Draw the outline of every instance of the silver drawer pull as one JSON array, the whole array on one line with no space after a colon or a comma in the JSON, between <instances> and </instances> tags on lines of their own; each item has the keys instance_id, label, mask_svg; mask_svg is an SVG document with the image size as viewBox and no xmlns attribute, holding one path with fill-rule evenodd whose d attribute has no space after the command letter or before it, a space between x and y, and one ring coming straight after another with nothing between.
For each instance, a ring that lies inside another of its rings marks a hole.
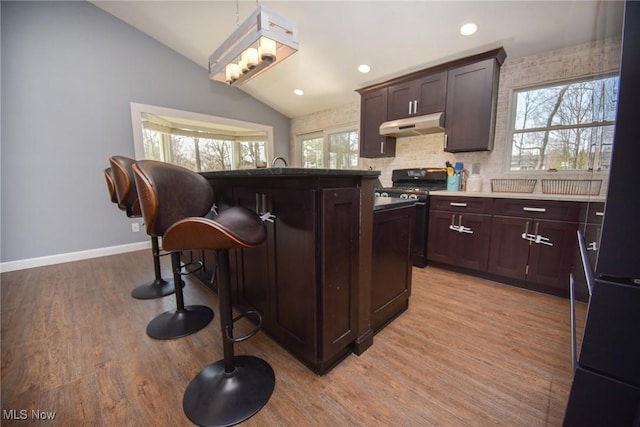
<instances>
[{"instance_id":1,"label":"silver drawer pull","mask_svg":"<svg viewBox=\"0 0 640 427\"><path fill-rule=\"evenodd\" d=\"M523 207L523 210L529 212L539 212L543 213L547 211L546 210L545 208L527 207Z\"/></svg>"},{"instance_id":2,"label":"silver drawer pull","mask_svg":"<svg viewBox=\"0 0 640 427\"><path fill-rule=\"evenodd\" d=\"M600 211L594 213L596 214L594 215L599 216L604 216L604 212L598 212Z\"/></svg>"},{"instance_id":3,"label":"silver drawer pull","mask_svg":"<svg viewBox=\"0 0 640 427\"><path fill-rule=\"evenodd\" d=\"M450 206L457 207L467 207L467 203L451 202L450 201Z\"/></svg>"}]
</instances>

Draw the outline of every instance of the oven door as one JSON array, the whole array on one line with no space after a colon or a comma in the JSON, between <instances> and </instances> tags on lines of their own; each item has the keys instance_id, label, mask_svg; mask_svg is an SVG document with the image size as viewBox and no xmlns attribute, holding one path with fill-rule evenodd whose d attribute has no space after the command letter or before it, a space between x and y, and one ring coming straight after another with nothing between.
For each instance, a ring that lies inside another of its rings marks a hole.
<instances>
[{"instance_id":1,"label":"oven door","mask_svg":"<svg viewBox=\"0 0 640 427\"><path fill-rule=\"evenodd\" d=\"M414 266L421 267L426 267L427 263L427 252L428 230L428 206L427 201L416 201L416 215L414 225L412 248L412 262Z\"/></svg>"}]
</instances>

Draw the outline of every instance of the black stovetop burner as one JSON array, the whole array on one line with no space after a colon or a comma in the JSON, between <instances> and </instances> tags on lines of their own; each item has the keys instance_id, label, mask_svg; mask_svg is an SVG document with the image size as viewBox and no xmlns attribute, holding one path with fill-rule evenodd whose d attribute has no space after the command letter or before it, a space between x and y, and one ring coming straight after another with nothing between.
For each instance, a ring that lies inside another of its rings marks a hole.
<instances>
[{"instance_id":1,"label":"black stovetop burner","mask_svg":"<svg viewBox=\"0 0 640 427\"><path fill-rule=\"evenodd\" d=\"M428 194L429 191L442 190L446 189L446 185L447 173L445 168L411 168L407 169L397 169L392 171L392 178L393 186L389 187L377 188L376 191L395 192L400 192L408 194Z\"/></svg>"}]
</instances>

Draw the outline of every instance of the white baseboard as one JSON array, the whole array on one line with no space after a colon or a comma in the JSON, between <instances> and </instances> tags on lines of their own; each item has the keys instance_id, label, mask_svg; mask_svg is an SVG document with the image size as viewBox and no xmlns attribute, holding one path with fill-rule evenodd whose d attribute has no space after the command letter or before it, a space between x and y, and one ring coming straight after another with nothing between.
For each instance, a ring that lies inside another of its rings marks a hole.
<instances>
[{"instance_id":1,"label":"white baseboard","mask_svg":"<svg viewBox=\"0 0 640 427\"><path fill-rule=\"evenodd\" d=\"M95 249L48 256L0 263L0 272L6 272L44 266L106 256L152 248L150 240L148 241L108 247Z\"/></svg>"}]
</instances>

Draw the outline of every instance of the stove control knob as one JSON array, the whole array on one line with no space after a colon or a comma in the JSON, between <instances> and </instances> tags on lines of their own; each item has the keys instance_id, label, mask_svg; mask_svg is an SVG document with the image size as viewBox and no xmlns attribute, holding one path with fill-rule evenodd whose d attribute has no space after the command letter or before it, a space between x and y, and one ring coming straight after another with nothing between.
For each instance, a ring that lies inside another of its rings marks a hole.
<instances>
[{"instance_id":1,"label":"stove control knob","mask_svg":"<svg viewBox=\"0 0 640 427\"><path fill-rule=\"evenodd\" d=\"M384 192L382 194L381 192L381 197L389 197L388 194L389 193Z\"/></svg>"},{"instance_id":2,"label":"stove control knob","mask_svg":"<svg viewBox=\"0 0 640 427\"><path fill-rule=\"evenodd\" d=\"M375 194L375 197L381 197L381 194L378 192L373 193Z\"/></svg>"},{"instance_id":3,"label":"stove control knob","mask_svg":"<svg viewBox=\"0 0 640 427\"><path fill-rule=\"evenodd\" d=\"M409 196L409 199L416 199L417 201L418 197L418 196L414 194L413 194Z\"/></svg>"},{"instance_id":4,"label":"stove control knob","mask_svg":"<svg viewBox=\"0 0 640 427\"><path fill-rule=\"evenodd\" d=\"M400 198L404 199L408 199L410 197L406 194L402 194L401 193Z\"/></svg>"}]
</instances>

